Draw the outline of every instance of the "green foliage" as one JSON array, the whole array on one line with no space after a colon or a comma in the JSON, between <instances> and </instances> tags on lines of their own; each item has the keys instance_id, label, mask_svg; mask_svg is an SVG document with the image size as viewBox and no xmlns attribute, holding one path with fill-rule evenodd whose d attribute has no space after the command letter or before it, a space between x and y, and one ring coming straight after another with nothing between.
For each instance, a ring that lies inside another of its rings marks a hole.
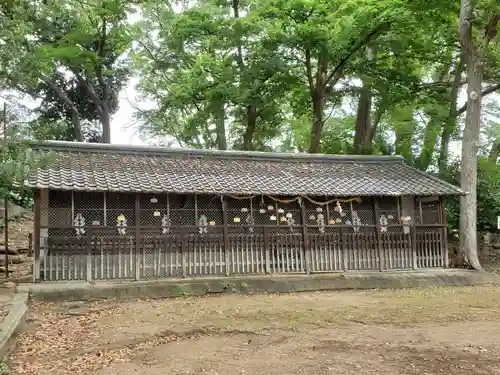
<instances>
[{"instance_id":1,"label":"green foliage","mask_svg":"<svg viewBox=\"0 0 500 375\"><path fill-rule=\"evenodd\" d=\"M478 165L478 176L477 197L478 201L477 220L477 227L479 231L495 231L497 224L497 218L500 214L500 164L491 162L485 158L480 158ZM446 211L449 227L453 230L457 230L459 226L460 203L458 197L449 197L446 202ZM450 165L443 177L444 179L453 184L459 185L460 181L460 164L456 162Z\"/></svg>"}]
</instances>

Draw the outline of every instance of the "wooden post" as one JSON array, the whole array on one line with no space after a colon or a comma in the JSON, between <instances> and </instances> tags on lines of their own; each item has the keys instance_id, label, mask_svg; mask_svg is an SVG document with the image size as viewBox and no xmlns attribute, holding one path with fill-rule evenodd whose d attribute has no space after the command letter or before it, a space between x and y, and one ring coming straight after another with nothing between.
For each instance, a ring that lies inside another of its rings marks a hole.
<instances>
[{"instance_id":1,"label":"wooden post","mask_svg":"<svg viewBox=\"0 0 500 375\"><path fill-rule=\"evenodd\" d=\"M411 234L411 240L412 260L412 265L413 269L417 269L418 268L417 259L417 230L415 221L412 221L410 228Z\"/></svg>"},{"instance_id":2,"label":"wooden post","mask_svg":"<svg viewBox=\"0 0 500 375\"><path fill-rule=\"evenodd\" d=\"M223 219L223 236L225 263L225 272L226 276L230 276L230 264L229 241L228 225L227 210L227 202L224 198L224 196L221 196L222 209Z\"/></svg>"},{"instance_id":3,"label":"wooden post","mask_svg":"<svg viewBox=\"0 0 500 375\"><path fill-rule=\"evenodd\" d=\"M33 273L33 281L35 282L40 280L40 276L41 264L40 257L41 223L41 197L40 190L36 189L34 193L34 247Z\"/></svg>"},{"instance_id":4,"label":"wooden post","mask_svg":"<svg viewBox=\"0 0 500 375\"><path fill-rule=\"evenodd\" d=\"M263 229L264 242L265 260L265 270L266 274L270 274L271 273L270 264L270 256L269 237L268 239L269 233L268 228L266 225Z\"/></svg>"},{"instance_id":5,"label":"wooden post","mask_svg":"<svg viewBox=\"0 0 500 375\"><path fill-rule=\"evenodd\" d=\"M379 202L379 198L377 197L373 197L373 210L375 218L375 222L377 239L379 256L379 270L382 271L385 269L385 263L383 247L381 231L379 219L380 215Z\"/></svg>"},{"instance_id":6,"label":"wooden post","mask_svg":"<svg viewBox=\"0 0 500 375\"><path fill-rule=\"evenodd\" d=\"M347 260L347 254L345 240L344 227L340 227L340 240L342 259L342 270L345 271L347 270L347 265L348 261Z\"/></svg>"},{"instance_id":7,"label":"wooden post","mask_svg":"<svg viewBox=\"0 0 500 375\"><path fill-rule=\"evenodd\" d=\"M447 268L449 267L449 256L447 230L447 223L446 214L445 210L444 197L440 197L440 202L441 220L441 224L443 224L443 237L442 246L444 254L444 267Z\"/></svg>"},{"instance_id":8,"label":"wooden post","mask_svg":"<svg viewBox=\"0 0 500 375\"><path fill-rule=\"evenodd\" d=\"M92 280L92 245L93 247L92 240L92 226L88 226L87 231L86 245L87 249L86 266L86 281L90 283Z\"/></svg>"},{"instance_id":9,"label":"wooden post","mask_svg":"<svg viewBox=\"0 0 500 375\"><path fill-rule=\"evenodd\" d=\"M140 257L141 249L141 238L140 221L141 217L140 212L140 195L138 192L135 196L135 205L134 209L135 223L135 249L134 253L135 261L135 280L139 280L141 276L141 255ZM142 267L145 267L144 263Z\"/></svg>"},{"instance_id":10,"label":"wooden post","mask_svg":"<svg viewBox=\"0 0 500 375\"><path fill-rule=\"evenodd\" d=\"M303 236L304 250L305 270L307 274L310 274L311 270L310 263L311 250L310 245L307 228L307 224L305 208L304 202L302 201L300 205L301 209L301 216L302 228Z\"/></svg>"},{"instance_id":11,"label":"wooden post","mask_svg":"<svg viewBox=\"0 0 500 375\"><path fill-rule=\"evenodd\" d=\"M186 251L186 242L188 237L187 237L185 228L180 228L181 248L181 261L182 273L182 277L186 277L186 268L187 264L186 257L187 256Z\"/></svg>"}]
</instances>

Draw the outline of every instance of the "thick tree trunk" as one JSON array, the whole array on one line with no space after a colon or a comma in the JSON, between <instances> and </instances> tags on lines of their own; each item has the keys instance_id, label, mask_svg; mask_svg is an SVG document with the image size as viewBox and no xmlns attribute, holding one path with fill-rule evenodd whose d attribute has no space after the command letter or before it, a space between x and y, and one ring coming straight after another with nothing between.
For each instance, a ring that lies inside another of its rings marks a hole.
<instances>
[{"instance_id":1,"label":"thick tree trunk","mask_svg":"<svg viewBox=\"0 0 500 375\"><path fill-rule=\"evenodd\" d=\"M473 269L481 270L478 257L477 232L477 157L480 123L482 78L481 54L474 45L472 34L472 5L471 0L462 0L460 16L460 39L463 51L465 55L467 71L467 106L466 121L463 135L461 161L461 187L469 193L461 197L460 212L460 252Z\"/></svg>"},{"instance_id":2,"label":"thick tree trunk","mask_svg":"<svg viewBox=\"0 0 500 375\"><path fill-rule=\"evenodd\" d=\"M354 145L353 149L355 154L363 154L365 147L365 141L367 137L371 127L371 119L372 97L371 89L370 85L363 81L363 86L359 96L355 127Z\"/></svg>"},{"instance_id":3,"label":"thick tree trunk","mask_svg":"<svg viewBox=\"0 0 500 375\"><path fill-rule=\"evenodd\" d=\"M100 116L102 127L102 143L111 143L111 133L110 129L111 127L110 120L111 122L110 116L109 109L107 105L107 101L105 104L102 100L101 103L101 116Z\"/></svg>"},{"instance_id":4,"label":"thick tree trunk","mask_svg":"<svg viewBox=\"0 0 500 375\"><path fill-rule=\"evenodd\" d=\"M481 86L482 78L480 62L477 56L467 56L467 63L468 87L468 106L462 144L461 181L461 187L469 193L461 198L460 213L460 250L470 265L476 269L482 269L478 259L477 240L477 158L480 123L481 101Z\"/></svg>"},{"instance_id":5,"label":"thick tree trunk","mask_svg":"<svg viewBox=\"0 0 500 375\"><path fill-rule=\"evenodd\" d=\"M315 79L315 83L309 85L311 94L312 116L311 141L308 153L317 153L321 151L320 143L324 124L324 114L326 99L326 89L328 65L328 56L323 50L318 57L318 66Z\"/></svg>"}]
</instances>

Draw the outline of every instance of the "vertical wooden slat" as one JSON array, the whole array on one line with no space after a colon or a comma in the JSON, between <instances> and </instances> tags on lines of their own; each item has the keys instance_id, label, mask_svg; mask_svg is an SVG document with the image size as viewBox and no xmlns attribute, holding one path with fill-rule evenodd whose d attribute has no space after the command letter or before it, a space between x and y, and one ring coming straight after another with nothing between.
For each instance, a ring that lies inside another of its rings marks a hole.
<instances>
[{"instance_id":1,"label":"vertical wooden slat","mask_svg":"<svg viewBox=\"0 0 500 375\"><path fill-rule=\"evenodd\" d=\"M377 244L379 256L379 270L382 271L386 266L385 264L384 251L381 233L380 229L380 225L379 216L380 218L379 198L374 196L373 201L373 212L374 212L377 240Z\"/></svg>"},{"instance_id":2,"label":"vertical wooden slat","mask_svg":"<svg viewBox=\"0 0 500 375\"><path fill-rule=\"evenodd\" d=\"M91 227L89 227L87 232L86 245L87 250L86 255L87 253L86 266L86 281L89 282L92 280L92 232Z\"/></svg>"},{"instance_id":3,"label":"vertical wooden slat","mask_svg":"<svg viewBox=\"0 0 500 375\"><path fill-rule=\"evenodd\" d=\"M34 246L33 277L33 282L36 282L40 280L41 260L40 253L41 243L41 195L40 190L36 189L34 193L34 230ZM49 248L45 245L45 249ZM45 256L48 254L44 254Z\"/></svg>"},{"instance_id":4,"label":"vertical wooden slat","mask_svg":"<svg viewBox=\"0 0 500 375\"><path fill-rule=\"evenodd\" d=\"M302 234L304 247L302 250L305 270L308 275L311 271L310 262L310 251L311 253L310 244L308 234L306 217L305 206L305 201L299 201L300 206L301 210L301 214Z\"/></svg>"},{"instance_id":5,"label":"vertical wooden slat","mask_svg":"<svg viewBox=\"0 0 500 375\"><path fill-rule=\"evenodd\" d=\"M444 267L447 268L449 267L449 259L448 240L447 225L447 221L445 209L444 198L440 196L441 225L442 224L443 225L442 232L443 230L442 244L443 254Z\"/></svg>"},{"instance_id":6,"label":"vertical wooden slat","mask_svg":"<svg viewBox=\"0 0 500 375\"><path fill-rule=\"evenodd\" d=\"M135 196L134 212L135 220L135 250L134 254L135 260L135 280L139 280L141 276L141 266L140 262L141 262L140 256L141 248L140 243L141 245L141 234L140 225L141 221L140 208L140 195L138 192ZM142 265L145 267L145 264Z\"/></svg>"},{"instance_id":7,"label":"vertical wooden slat","mask_svg":"<svg viewBox=\"0 0 500 375\"><path fill-rule=\"evenodd\" d=\"M345 238L345 227L340 227L340 241L341 261L341 270L346 270L347 262L347 256Z\"/></svg>"},{"instance_id":8,"label":"vertical wooden slat","mask_svg":"<svg viewBox=\"0 0 500 375\"><path fill-rule=\"evenodd\" d=\"M228 221L227 210L227 204L226 200L222 195L221 198L222 209L223 221L223 230L224 246L225 268L226 272L226 276L230 276L230 255L231 257L230 250Z\"/></svg>"}]
</instances>

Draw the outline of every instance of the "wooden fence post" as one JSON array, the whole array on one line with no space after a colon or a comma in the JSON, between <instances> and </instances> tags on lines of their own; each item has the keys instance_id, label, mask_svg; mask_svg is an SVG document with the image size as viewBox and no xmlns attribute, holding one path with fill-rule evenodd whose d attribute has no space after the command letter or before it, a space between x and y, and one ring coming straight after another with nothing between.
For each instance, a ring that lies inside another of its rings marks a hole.
<instances>
[{"instance_id":1,"label":"wooden fence post","mask_svg":"<svg viewBox=\"0 0 500 375\"><path fill-rule=\"evenodd\" d=\"M447 222L445 208L444 202L444 198L440 197L441 222L443 225L443 238L441 246L442 246L444 254L444 267L447 268L449 267L449 258L448 245Z\"/></svg>"},{"instance_id":2,"label":"wooden fence post","mask_svg":"<svg viewBox=\"0 0 500 375\"><path fill-rule=\"evenodd\" d=\"M223 196L221 196L222 209L223 219L223 235L225 264L225 275L228 276L230 275L230 256L229 247L230 245L229 240L227 210L227 203Z\"/></svg>"},{"instance_id":3,"label":"wooden fence post","mask_svg":"<svg viewBox=\"0 0 500 375\"><path fill-rule=\"evenodd\" d=\"M41 243L40 245L41 237L41 197L40 190L35 190L34 220L34 249L33 272L33 282L36 282L40 280L41 262L40 253Z\"/></svg>"},{"instance_id":4,"label":"wooden fence post","mask_svg":"<svg viewBox=\"0 0 500 375\"><path fill-rule=\"evenodd\" d=\"M373 197L373 209L376 229L377 241L379 256L379 270L382 271L385 269L385 264L384 249L382 240L381 229L379 219L380 215L380 211L378 197Z\"/></svg>"},{"instance_id":5,"label":"wooden fence post","mask_svg":"<svg viewBox=\"0 0 500 375\"><path fill-rule=\"evenodd\" d=\"M141 249L141 234L140 225L141 221L140 210L140 195L138 192L135 196L135 205L134 209L135 223L135 249L134 253L135 261L135 280L139 280L141 276L141 255L140 257ZM142 265L145 267L145 264Z\"/></svg>"},{"instance_id":6,"label":"wooden fence post","mask_svg":"<svg viewBox=\"0 0 500 375\"><path fill-rule=\"evenodd\" d=\"M270 257L269 238L268 239L269 233L268 228L266 225L263 229L264 242L265 260L265 270L266 274L270 274L271 273L270 264Z\"/></svg>"},{"instance_id":7,"label":"wooden fence post","mask_svg":"<svg viewBox=\"0 0 500 375\"><path fill-rule=\"evenodd\" d=\"M348 261L347 258L347 254L345 240L344 227L340 227L340 241L342 260L341 258L342 264L342 270L345 271L347 270L347 265Z\"/></svg>"},{"instance_id":8,"label":"wooden fence post","mask_svg":"<svg viewBox=\"0 0 500 375\"><path fill-rule=\"evenodd\" d=\"M87 247L86 268L86 281L90 283L92 280L92 245L93 247L92 240L92 228L90 225L87 229L86 247Z\"/></svg>"},{"instance_id":9,"label":"wooden fence post","mask_svg":"<svg viewBox=\"0 0 500 375\"><path fill-rule=\"evenodd\" d=\"M304 248L303 251L305 263L305 270L307 274L311 274L311 266L310 261L311 257L311 248L309 239L308 235L306 215L305 208L303 200L300 204L301 210L301 216L302 228Z\"/></svg>"},{"instance_id":10,"label":"wooden fence post","mask_svg":"<svg viewBox=\"0 0 500 375\"><path fill-rule=\"evenodd\" d=\"M413 269L417 269L418 266L417 261L417 251L416 253L417 247L417 243L416 245L417 237L417 229L414 221L413 221L410 227L411 235L411 239L412 261Z\"/></svg>"}]
</instances>

